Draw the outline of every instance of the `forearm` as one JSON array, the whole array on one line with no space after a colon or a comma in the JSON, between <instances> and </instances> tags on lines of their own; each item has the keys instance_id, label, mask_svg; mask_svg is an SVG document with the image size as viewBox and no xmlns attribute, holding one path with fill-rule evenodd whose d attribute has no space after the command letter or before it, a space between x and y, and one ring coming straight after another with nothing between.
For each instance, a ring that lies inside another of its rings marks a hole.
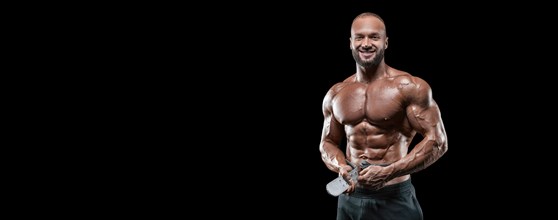
<instances>
[{"instance_id":1,"label":"forearm","mask_svg":"<svg viewBox=\"0 0 558 220\"><path fill-rule=\"evenodd\" d=\"M320 146L321 157L323 161L328 168L334 172L339 173L340 166L347 165L345 159L346 158L343 152L339 149L338 145L332 143L328 141L322 141L321 145Z\"/></svg>"},{"instance_id":2,"label":"forearm","mask_svg":"<svg viewBox=\"0 0 558 220\"><path fill-rule=\"evenodd\" d=\"M390 179L405 175L410 174L417 172L426 168L432 164L440 158L447 150L447 143L442 139L428 139L424 138L420 143L416 145L412 151L400 160L390 165L394 169L390 176Z\"/></svg>"}]
</instances>

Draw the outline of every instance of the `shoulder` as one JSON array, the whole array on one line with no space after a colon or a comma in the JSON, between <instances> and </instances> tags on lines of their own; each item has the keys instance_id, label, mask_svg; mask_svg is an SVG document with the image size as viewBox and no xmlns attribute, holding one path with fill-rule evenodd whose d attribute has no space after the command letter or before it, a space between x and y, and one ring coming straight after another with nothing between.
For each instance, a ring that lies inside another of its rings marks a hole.
<instances>
[{"instance_id":1,"label":"shoulder","mask_svg":"<svg viewBox=\"0 0 558 220\"><path fill-rule=\"evenodd\" d=\"M430 87L428 83L423 79L417 76L415 76L407 72L391 68L390 71L390 75L392 76L393 82L394 83L398 85L398 87L404 90L428 89L430 89Z\"/></svg>"},{"instance_id":2,"label":"shoulder","mask_svg":"<svg viewBox=\"0 0 558 220\"><path fill-rule=\"evenodd\" d=\"M325 97L323 101L330 100L341 90L347 85L350 83L344 82L340 82L335 84L328 90Z\"/></svg>"},{"instance_id":3,"label":"shoulder","mask_svg":"<svg viewBox=\"0 0 558 220\"><path fill-rule=\"evenodd\" d=\"M431 88L429 84L423 79L417 76L415 76L407 72L399 70L392 69L392 73L394 76L393 81L397 86L403 94L410 98L429 98L431 95Z\"/></svg>"},{"instance_id":4,"label":"shoulder","mask_svg":"<svg viewBox=\"0 0 558 220\"><path fill-rule=\"evenodd\" d=\"M352 83L344 79L344 81L336 83L331 87L330 88L326 94L323 100L323 106L324 110L329 109L331 108L334 97L344 88L348 85Z\"/></svg>"}]
</instances>

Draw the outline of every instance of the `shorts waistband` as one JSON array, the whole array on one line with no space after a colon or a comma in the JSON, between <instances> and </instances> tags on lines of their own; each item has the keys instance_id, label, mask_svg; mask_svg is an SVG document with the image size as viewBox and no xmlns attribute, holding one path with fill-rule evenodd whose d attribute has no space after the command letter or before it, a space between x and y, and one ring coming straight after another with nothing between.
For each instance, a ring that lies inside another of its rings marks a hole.
<instances>
[{"instance_id":1,"label":"shorts waistband","mask_svg":"<svg viewBox=\"0 0 558 220\"><path fill-rule=\"evenodd\" d=\"M412 189L412 187L411 178L400 183L389 185L382 188L378 190L367 189L362 187L357 186L355 190L351 195L352 196L377 196L384 195L397 194L399 193L408 191Z\"/></svg>"}]
</instances>

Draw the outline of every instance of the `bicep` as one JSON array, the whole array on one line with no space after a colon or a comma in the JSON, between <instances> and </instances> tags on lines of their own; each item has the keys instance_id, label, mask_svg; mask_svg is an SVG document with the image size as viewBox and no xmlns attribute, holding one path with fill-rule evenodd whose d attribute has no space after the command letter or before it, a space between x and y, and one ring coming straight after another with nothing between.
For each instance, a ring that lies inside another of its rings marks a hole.
<instances>
[{"instance_id":1,"label":"bicep","mask_svg":"<svg viewBox=\"0 0 558 220\"><path fill-rule=\"evenodd\" d=\"M343 135L343 126L332 116L334 115L330 115L325 117L323 126L322 135L322 140L325 141L329 141L333 143L340 143L342 139Z\"/></svg>"},{"instance_id":2,"label":"bicep","mask_svg":"<svg viewBox=\"0 0 558 220\"><path fill-rule=\"evenodd\" d=\"M412 128L423 135L440 135L439 133L443 131L443 128L440 111L438 105L433 101L435 100L431 100L426 104L421 103L409 105L407 109L407 116L409 121Z\"/></svg>"},{"instance_id":3,"label":"bicep","mask_svg":"<svg viewBox=\"0 0 558 220\"><path fill-rule=\"evenodd\" d=\"M409 94L409 104L407 108L407 117L412 128L426 137L435 138L445 135L439 107L432 97L432 92L430 86L422 80L417 80L416 87Z\"/></svg>"},{"instance_id":4,"label":"bicep","mask_svg":"<svg viewBox=\"0 0 558 220\"><path fill-rule=\"evenodd\" d=\"M322 133L322 141L328 141L334 143L340 143L344 134L343 125L336 120L331 103L331 99L330 97L326 97L323 104L323 111L324 119Z\"/></svg>"}]
</instances>

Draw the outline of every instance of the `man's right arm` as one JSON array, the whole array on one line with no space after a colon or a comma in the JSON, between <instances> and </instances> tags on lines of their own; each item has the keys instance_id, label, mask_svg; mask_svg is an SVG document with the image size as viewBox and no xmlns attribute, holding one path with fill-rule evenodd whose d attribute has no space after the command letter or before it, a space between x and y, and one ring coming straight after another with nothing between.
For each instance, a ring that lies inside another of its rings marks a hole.
<instances>
[{"instance_id":1,"label":"man's right arm","mask_svg":"<svg viewBox=\"0 0 558 220\"><path fill-rule=\"evenodd\" d=\"M348 166L345 160L345 156L343 152L339 147L341 141L344 134L343 125L336 120L333 114L332 99L335 93L332 88L326 95L323 101L322 109L324 117L324 121L321 138L320 147L321 157L327 167L334 172L339 173L343 176L346 176L345 172L350 171L350 166ZM345 169L340 169L340 167L345 167Z\"/></svg>"}]
</instances>

